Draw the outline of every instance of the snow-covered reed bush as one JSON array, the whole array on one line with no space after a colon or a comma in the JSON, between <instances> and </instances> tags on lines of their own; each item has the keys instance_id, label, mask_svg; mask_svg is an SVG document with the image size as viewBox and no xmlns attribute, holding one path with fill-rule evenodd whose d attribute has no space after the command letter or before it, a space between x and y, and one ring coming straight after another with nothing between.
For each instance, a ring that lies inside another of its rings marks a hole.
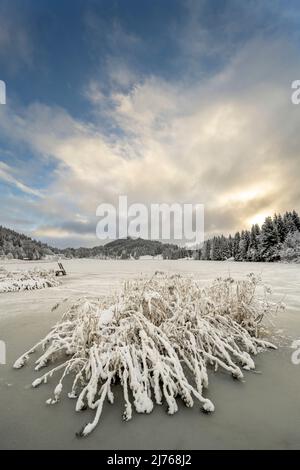
<instances>
[{"instance_id":1,"label":"snow-covered reed bush","mask_svg":"<svg viewBox=\"0 0 300 470\"><path fill-rule=\"evenodd\" d=\"M37 269L26 271L8 271L4 268L0 267L0 293L8 292L29 290L40 289L48 287L58 286L59 284L58 280L55 277L55 273L52 269L51 271Z\"/></svg>"},{"instance_id":2,"label":"snow-covered reed bush","mask_svg":"<svg viewBox=\"0 0 300 470\"><path fill-rule=\"evenodd\" d=\"M26 363L31 353L41 346L44 353L37 359L35 369L39 370L55 360L60 362L33 382L33 388L46 381L56 372L63 372L54 391L54 396L46 402L51 405L57 403L63 390L63 381L68 374L73 374L73 385L67 396L76 399L76 411L88 408L95 410L94 419L83 428L80 434L86 436L94 429L100 418L105 400L114 401L113 384L120 382L123 390L125 406L124 420L132 419L133 408L140 413L150 413L155 404L166 403L168 412L173 415L179 407L176 398L181 398L185 405L191 407L196 399L201 403L202 411L214 412L214 405L204 392L208 385L208 369L223 369L239 379L243 377L242 369L250 370L255 367L252 357L264 348L277 348L266 339L268 333L264 318L273 314L279 308L267 300L268 290L264 290L261 297L257 296L256 289L260 281L252 274L242 281L235 281L231 278L217 279L210 287L202 288L193 279L176 275L168 276L158 272L151 279L140 279L126 283L121 293L102 299L82 298L71 305L64 304L65 312L61 320L52 329L47 336L17 360L13 367L20 368Z\"/></svg>"}]
</instances>

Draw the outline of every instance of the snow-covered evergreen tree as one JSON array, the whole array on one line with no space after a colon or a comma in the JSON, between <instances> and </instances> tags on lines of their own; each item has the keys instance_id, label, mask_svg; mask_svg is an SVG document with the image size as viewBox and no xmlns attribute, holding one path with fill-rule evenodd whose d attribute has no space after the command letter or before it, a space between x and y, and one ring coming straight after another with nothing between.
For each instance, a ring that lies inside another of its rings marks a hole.
<instances>
[{"instance_id":1,"label":"snow-covered evergreen tree","mask_svg":"<svg viewBox=\"0 0 300 470\"><path fill-rule=\"evenodd\" d=\"M292 212L286 212L283 217L284 224L286 228L286 234L292 232L294 232L298 230L296 225L295 222L295 216L293 216Z\"/></svg>"},{"instance_id":2,"label":"snow-covered evergreen tree","mask_svg":"<svg viewBox=\"0 0 300 470\"><path fill-rule=\"evenodd\" d=\"M260 239L261 253L262 258L267 261L273 261L278 258L278 252L277 248L278 242L278 236L276 228L274 223L271 217L267 217L262 227Z\"/></svg>"},{"instance_id":3,"label":"snow-covered evergreen tree","mask_svg":"<svg viewBox=\"0 0 300 470\"><path fill-rule=\"evenodd\" d=\"M300 232L300 218L298 214L294 209L292 213L292 218L295 226L298 232L299 230Z\"/></svg>"},{"instance_id":4,"label":"snow-covered evergreen tree","mask_svg":"<svg viewBox=\"0 0 300 470\"><path fill-rule=\"evenodd\" d=\"M237 232L234 237L233 248L233 256L236 261L240 261L241 260L239 256L240 244L241 237L239 232Z\"/></svg>"},{"instance_id":5,"label":"snow-covered evergreen tree","mask_svg":"<svg viewBox=\"0 0 300 470\"><path fill-rule=\"evenodd\" d=\"M278 240L281 244L285 239L287 234L287 228L285 224L281 215L282 214L276 215L278 214L275 214L273 220L275 227L277 231L278 236Z\"/></svg>"},{"instance_id":6,"label":"snow-covered evergreen tree","mask_svg":"<svg viewBox=\"0 0 300 470\"><path fill-rule=\"evenodd\" d=\"M210 240L206 240L204 244L201 255L201 259L204 260L210 260L211 246L211 242Z\"/></svg>"},{"instance_id":7,"label":"snow-covered evergreen tree","mask_svg":"<svg viewBox=\"0 0 300 470\"><path fill-rule=\"evenodd\" d=\"M242 232L237 232L233 238L230 234L227 238L224 235L216 236L212 239L205 242L202 252L201 259L208 260L225 260L232 257L237 261L276 261L280 259L289 260L294 260L298 259L298 239L300 236L300 217L294 209L292 212L287 212L283 215L275 213L273 217L267 217L261 228L256 224L252 225L251 230L242 230Z\"/></svg>"},{"instance_id":8,"label":"snow-covered evergreen tree","mask_svg":"<svg viewBox=\"0 0 300 470\"><path fill-rule=\"evenodd\" d=\"M300 232L290 232L287 236L283 244L282 245L280 252L280 257L283 261L287 261L289 262L293 261L300 262Z\"/></svg>"}]
</instances>

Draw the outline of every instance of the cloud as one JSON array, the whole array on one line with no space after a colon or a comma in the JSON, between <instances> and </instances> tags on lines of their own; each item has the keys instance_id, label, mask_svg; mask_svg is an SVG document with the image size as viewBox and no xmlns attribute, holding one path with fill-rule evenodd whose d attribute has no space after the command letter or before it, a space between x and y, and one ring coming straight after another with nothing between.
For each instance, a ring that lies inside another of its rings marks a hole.
<instances>
[{"instance_id":1,"label":"cloud","mask_svg":"<svg viewBox=\"0 0 300 470\"><path fill-rule=\"evenodd\" d=\"M249 220L262 213L300 207L300 192L298 188L300 110L290 102L290 84L297 76L300 64L296 51L291 44L281 39L275 41L260 37L248 41L234 53L223 68L200 81L176 79L169 81L157 76L138 76L121 63L113 62L108 71L115 86L105 95L97 78L92 78L84 92L97 116L93 123L76 119L64 109L36 103L22 109L8 108L0 114L1 127L7 138L27 146L41 159L55 161L51 182L43 191L44 197L37 201L33 210L42 218L34 233L47 240L51 239L60 244L76 240L88 244L98 244L94 232L96 226L95 213L97 206L103 202L118 204L118 195L127 194L130 202L205 203L207 234L233 231L249 224ZM0 176L13 184L21 184L7 166L0 166ZM110 119L111 131L107 132L102 122ZM23 185L23 191L33 194L29 187Z\"/></svg>"},{"instance_id":2,"label":"cloud","mask_svg":"<svg viewBox=\"0 0 300 470\"><path fill-rule=\"evenodd\" d=\"M43 196L41 192L26 185L17 179L12 173L16 172L6 164L5 163L0 161L0 180L1 180L14 186L18 189L24 193L41 198Z\"/></svg>"},{"instance_id":3,"label":"cloud","mask_svg":"<svg viewBox=\"0 0 300 470\"><path fill-rule=\"evenodd\" d=\"M115 56L108 56L106 62L106 72L112 85L118 87L125 88L125 89L130 87L136 83L138 79L137 73L132 70L126 62L121 56L113 57Z\"/></svg>"}]
</instances>

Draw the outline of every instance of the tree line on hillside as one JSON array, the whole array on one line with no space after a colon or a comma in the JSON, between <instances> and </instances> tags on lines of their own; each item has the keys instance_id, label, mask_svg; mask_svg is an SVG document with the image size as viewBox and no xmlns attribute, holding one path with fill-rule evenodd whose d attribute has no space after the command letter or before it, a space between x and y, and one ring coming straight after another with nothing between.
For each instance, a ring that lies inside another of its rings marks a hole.
<instances>
[{"instance_id":1,"label":"tree line on hillside","mask_svg":"<svg viewBox=\"0 0 300 470\"><path fill-rule=\"evenodd\" d=\"M123 259L127 259L131 258L138 259L143 256L161 256L165 259L177 259L187 257L188 253L186 249L170 243L165 243L155 240L149 240L140 238L134 239L129 237L125 239L116 240L108 243L103 247L104 253L110 257L114 257Z\"/></svg>"},{"instance_id":2,"label":"tree line on hillside","mask_svg":"<svg viewBox=\"0 0 300 470\"><path fill-rule=\"evenodd\" d=\"M81 247L79 248L69 248L61 249L50 247L46 244L39 241L34 240L27 236L10 229L0 226L0 258L11 259L19 259L38 260L50 257L62 256L68 258L89 258L128 259L133 258L137 259L142 256L148 255L153 256L161 255L165 259L177 259L190 256L187 250L174 244L165 244L159 241L145 240L140 238L136 239L131 238L115 240L103 246L96 246L92 248Z\"/></svg>"},{"instance_id":3,"label":"tree line on hillside","mask_svg":"<svg viewBox=\"0 0 300 470\"><path fill-rule=\"evenodd\" d=\"M156 256L160 255L165 259L177 259L189 256L189 254L187 250L174 244L166 244L159 241L152 240L148 240L140 238L135 239L128 237L129 238L115 240L108 243L103 246L99 246L92 248L67 248L61 251L67 258L85 258L89 257L109 259L129 259L131 258L138 259L142 256Z\"/></svg>"},{"instance_id":4,"label":"tree line on hillside","mask_svg":"<svg viewBox=\"0 0 300 470\"><path fill-rule=\"evenodd\" d=\"M195 257L202 260L220 260L233 259L237 261L300 261L300 219L296 210L283 214L276 214L272 217L267 217L261 227L255 223L250 230L243 230L232 236L225 237L224 235L216 236L206 241ZM51 247L44 243L32 239L25 235L17 233L13 230L0 226L0 258L38 260L46 257L63 256L67 258L107 258L122 259L139 258L146 255L155 256L160 255L165 259L178 259L188 257L192 255L191 251L177 245L164 243L159 241L129 238L116 240L108 243L104 246L59 249Z\"/></svg>"},{"instance_id":5,"label":"tree line on hillside","mask_svg":"<svg viewBox=\"0 0 300 470\"><path fill-rule=\"evenodd\" d=\"M252 225L251 230L243 230L232 236L225 237L224 235L214 237L206 241L198 254L198 259L207 260L220 260L233 259L236 261L277 261L281 260L288 261L300 261L300 219L298 214L295 210L291 212L286 212L283 216L280 214L276 214L272 217L267 217L261 227L257 224Z\"/></svg>"},{"instance_id":6,"label":"tree line on hillside","mask_svg":"<svg viewBox=\"0 0 300 470\"><path fill-rule=\"evenodd\" d=\"M51 248L46 244L32 239L23 234L21 234L13 230L0 226L0 257L8 259L23 259L38 260L43 258L49 255L54 255L58 250Z\"/></svg>"}]
</instances>

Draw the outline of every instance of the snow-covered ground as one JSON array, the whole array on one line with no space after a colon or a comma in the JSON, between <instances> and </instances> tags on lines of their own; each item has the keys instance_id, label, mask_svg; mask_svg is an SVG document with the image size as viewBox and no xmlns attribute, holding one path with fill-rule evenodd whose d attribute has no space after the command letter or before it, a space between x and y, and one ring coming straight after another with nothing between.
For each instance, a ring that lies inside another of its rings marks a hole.
<instances>
[{"instance_id":1,"label":"snow-covered ground","mask_svg":"<svg viewBox=\"0 0 300 470\"><path fill-rule=\"evenodd\" d=\"M300 366L293 365L291 361L292 350L289 346L294 338L300 338L300 265L251 263L147 260L133 261L71 260L62 262L68 274L58 287L33 291L6 293L0 295L0 340L5 341L7 350L7 365L0 365L0 448L174 448L178 449L201 448L300 448ZM29 366L18 371L12 370L12 364L16 358L46 334L61 314L60 310L52 312L50 307L69 296L75 298L85 295L100 296L119 286L123 280L135 277L140 274L153 274L156 270L192 274L205 285L218 276L229 275L240 279L250 272L260 273L265 281L273 288L275 301L283 298L288 308L277 318L277 325L291 338L277 351L267 351L256 358L257 373L245 373L245 383L235 382L225 373L211 374L208 395L213 397L216 408L214 415L203 415L196 406L190 410L182 406L175 416L167 416L163 408L156 407L151 415L138 415L130 422L126 423L120 420L124 400L117 398L114 406L106 405L99 426L88 439L77 440L73 432L90 420L89 410L79 414L74 412L74 404L67 397L54 407L47 407L44 402L52 393L54 382L34 391L30 386L35 374ZM10 262L3 265L8 269L55 268L55 262Z\"/></svg>"}]
</instances>

